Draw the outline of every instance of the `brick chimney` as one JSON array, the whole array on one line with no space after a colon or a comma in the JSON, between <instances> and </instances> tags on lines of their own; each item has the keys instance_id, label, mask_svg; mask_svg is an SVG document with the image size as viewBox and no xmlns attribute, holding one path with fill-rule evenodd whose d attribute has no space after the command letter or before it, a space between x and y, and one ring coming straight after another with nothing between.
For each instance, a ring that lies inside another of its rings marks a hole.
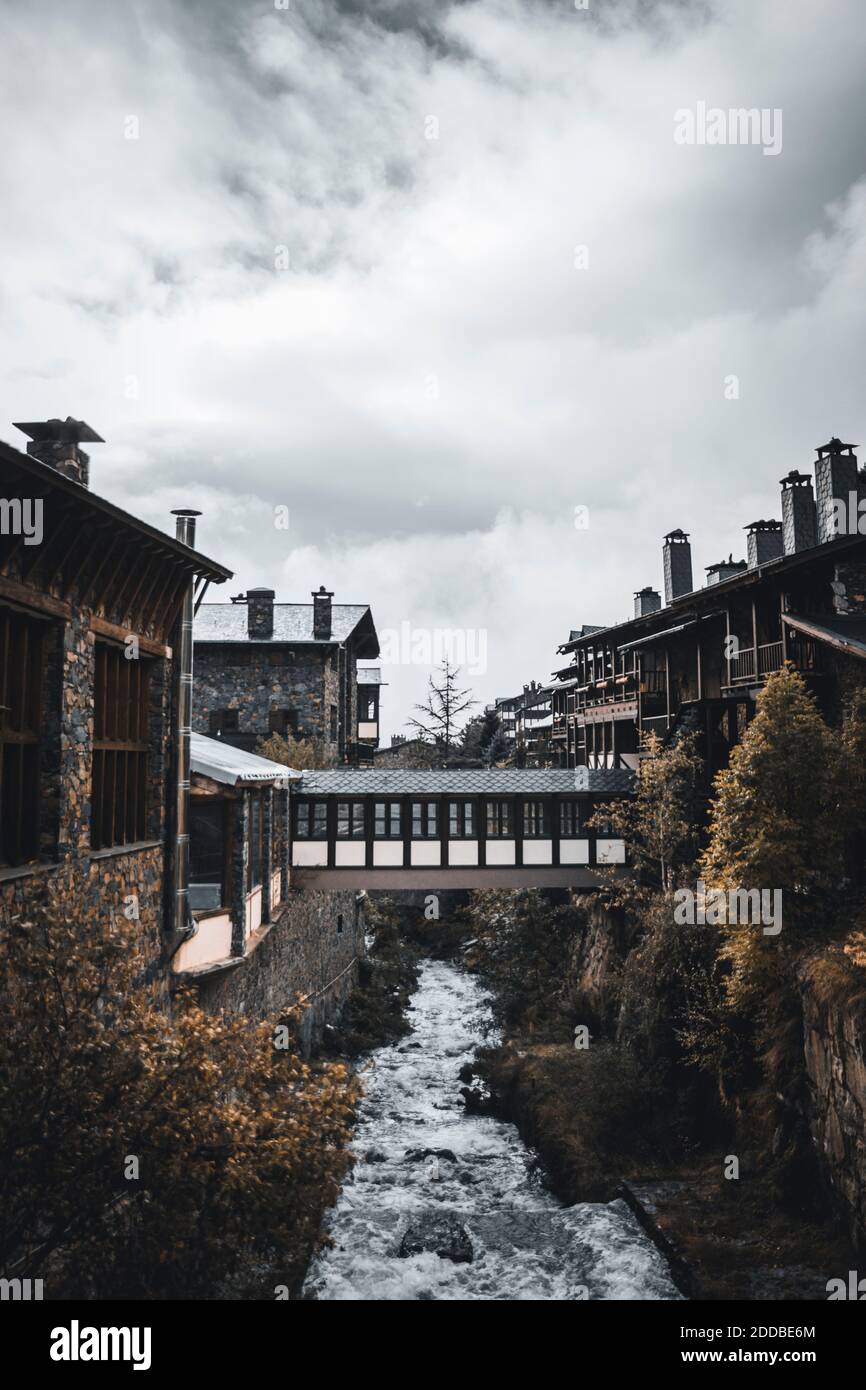
<instances>
[{"instance_id":1,"label":"brick chimney","mask_svg":"<svg viewBox=\"0 0 866 1390\"><path fill-rule=\"evenodd\" d=\"M61 474L85 487L89 487L89 455L79 447L81 442L105 442L87 423L67 417L65 421L53 419L41 422L14 422L14 427L22 431L31 441L27 446L28 455L52 467Z\"/></svg>"},{"instance_id":2,"label":"brick chimney","mask_svg":"<svg viewBox=\"0 0 866 1390\"><path fill-rule=\"evenodd\" d=\"M747 534L747 548L748 566L751 570L771 560L780 558L783 554L782 522L762 519L749 524L746 528Z\"/></svg>"},{"instance_id":3,"label":"brick chimney","mask_svg":"<svg viewBox=\"0 0 866 1390\"><path fill-rule=\"evenodd\" d=\"M811 478L792 469L781 481L782 493L782 517L784 553L787 555L811 548L817 544L816 508Z\"/></svg>"},{"instance_id":4,"label":"brick chimney","mask_svg":"<svg viewBox=\"0 0 866 1390\"><path fill-rule=\"evenodd\" d=\"M692 563L689 536L680 529L675 529L664 537L663 557L665 600L667 605L680 596L693 592Z\"/></svg>"},{"instance_id":5,"label":"brick chimney","mask_svg":"<svg viewBox=\"0 0 866 1390\"><path fill-rule=\"evenodd\" d=\"M319 590L312 593L313 603L313 635L315 640L330 640L332 631L332 606L333 592L328 592L322 584Z\"/></svg>"},{"instance_id":6,"label":"brick chimney","mask_svg":"<svg viewBox=\"0 0 866 1390\"><path fill-rule=\"evenodd\" d=\"M721 582L747 569L746 561L740 560L734 562L730 554L728 560L706 567L707 578L706 582L707 586Z\"/></svg>"},{"instance_id":7,"label":"brick chimney","mask_svg":"<svg viewBox=\"0 0 866 1390\"><path fill-rule=\"evenodd\" d=\"M832 437L827 444L818 447L816 451L818 456L815 466L815 488L818 543L822 544L835 538L839 533L836 526L837 510L833 503L840 503L846 518L849 513L850 494L858 495L858 463L854 453L855 445L842 443L838 438Z\"/></svg>"},{"instance_id":8,"label":"brick chimney","mask_svg":"<svg viewBox=\"0 0 866 1390\"><path fill-rule=\"evenodd\" d=\"M634 593L634 617L640 617L661 610L661 596L653 587L648 586L643 589Z\"/></svg>"},{"instance_id":9,"label":"brick chimney","mask_svg":"<svg viewBox=\"0 0 866 1390\"><path fill-rule=\"evenodd\" d=\"M247 591L248 625L248 636L251 641L272 639L274 627L274 609L275 591L265 588L255 588Z\"/></svg>"}]
</instances>

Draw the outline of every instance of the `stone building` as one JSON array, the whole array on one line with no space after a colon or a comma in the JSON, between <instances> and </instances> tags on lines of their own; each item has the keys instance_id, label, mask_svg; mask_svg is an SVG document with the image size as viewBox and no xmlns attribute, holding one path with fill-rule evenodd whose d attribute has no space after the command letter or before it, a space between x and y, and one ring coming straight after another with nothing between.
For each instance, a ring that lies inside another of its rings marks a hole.
<instances>
[{"instance_id":1,"label":"stone building","mask_svg":"<svg viewBox=\"0 0 866 1390\"><path fill-rule=\"evenodd\" d=\"M0 911L24 913L41 887L54 887L61 902L83 903L92 914L137 913L154 974L169 956L184 907L175 854L181 754L178 662L184 606L192 603L193 586L226 581L231 572L193 549L193 516L178 516L184 540L166 535L89 491L89 460L80 443L102 441L87 424L70 418L17 426L31 438L26 454L0 442L0 828Z\"/></svg>"},{"instance_id":2,"label":"stone building","mask_svg":"<svg viewBox=\"0 0 866 1390\"><path fill-rule=\"evenodd\" d=\"M199 732L223 739L237 747L253 750L260 739L276 733L318 738L339 763L358 761L361 740L369 749L378 741L378 682L365 677L363 708L359 704L358 660L376 660L380 647L369 606L333 604L333 595L322 587L313 593L311 604L276 603L273 589L253 589L225 604L203 604L197 613L194 631L196 678L194 697L194 726Z\"/></svg>"},{"instance_id":3,"label":"stone building","mask_svg":"<svg viewBox=\"0 0 866 1390\"><path fill-rule=\"evenodd\" d=\"M634 768L641 755L641 738L651 732L670 742L682 731L694 732L711 773L723 766L755 709L755 700L768 675L789 661L802 673L828 720L837 721L847 689L866 680L866 477L858 469L853 447L834 438L817 450L814 492L811 476L792 470L781 481L781 520L760 520L747 524L747 559L727 559L708 567L705 585L694 587L690 539L680 528L667 533L663 549L664 598L650 585L636 592L633 619L612 626L583 628L558 649L569 661L554 674L552 744L561 767Z\"/></svg>"},{"instance_id":4,"label":"stone building","mask_svg":"<svg viewBox=\"0 0 866 1390\"><path fill-rule=\"evenodd\" d=\"M363 896L351 891L306 892L290 882L288 822L291 770L190 732L193 609L210 583L223 583L232 572L195 550L195 513L179 512L174 539L89 491L89 460L81 443L102 441L87 424L69 418L21 425L31 441L26 454L0 442L0 922L27 912L46 888L54 892L58 915L72 902L93 919L124 915L140 923L149 979L164 997L177 981L194 982L204 1003L257 1015L285 1008L304 996L303 1036L308 1042L341 1005L357 978L357 962L364 949ZM378 649L368 609L360 609L351 620L338 612L335 626L340 633L324 661L354 673L355 651L374 656Z\"/></svg>"}]
</instances>

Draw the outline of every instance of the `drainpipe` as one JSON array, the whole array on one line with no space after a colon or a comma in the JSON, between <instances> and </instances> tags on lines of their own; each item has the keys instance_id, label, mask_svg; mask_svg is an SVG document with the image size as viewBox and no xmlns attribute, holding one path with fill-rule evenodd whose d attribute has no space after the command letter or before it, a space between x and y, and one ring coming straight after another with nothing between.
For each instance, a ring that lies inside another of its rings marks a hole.
<instances>
[{"instance_id":1,"label":"drainpipe","mask_svg":"<svg viewBox=\"0 0 866 1390\"><path fill-rule=\"evenodd\" d=\"M188 934L192 921L188 897L189 871L189 830L190 752L193 666L193 611L195 578L191 576L184 595L180 624L180 635L178 647L178 739L176 768L174 904L171 924L176 933ZM176 519L176 539L194 549L197 510L179 509L172 512Z\"/></svg>"}]
</instances>

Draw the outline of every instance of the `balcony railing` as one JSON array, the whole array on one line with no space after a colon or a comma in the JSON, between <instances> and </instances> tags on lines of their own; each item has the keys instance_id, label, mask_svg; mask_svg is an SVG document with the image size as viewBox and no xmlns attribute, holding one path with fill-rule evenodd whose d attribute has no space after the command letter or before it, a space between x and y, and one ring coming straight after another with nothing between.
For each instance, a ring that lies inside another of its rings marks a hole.
<instances>
[{"instance_id":1,"label":"balcony railing","mask_svg":"<svg viewBox=\"0 0 866 1390\"><path fill-rule=\"evenodd\" d=\"M739 649L736 656L730 658L730 677L731 681L754 679L755 673L755 648Z\"/></svg>"},{"instance_id":2,"label":"balcony railing","mask_svg":"<svg viewBox=\"0 0 866 1390\"><path fill-rule=\"evenodd\" d=\"M781 667L784 657L784 650L782 641L777 641L750 648L742 649L730 660L730 678L732 682L750 680L767 675Z\"/></svg>"},{"instance_id":3,"label":"balcony railing","mask_svg":"<svg viewBox=\"0 0 866 1390\"><path fill-rule=\"evenodd\" d=\"M762 645L758 647L758 675L765 675L777 670L782 666L784 655L784 647L782 641Z\"/></svg>"}]
</instances>

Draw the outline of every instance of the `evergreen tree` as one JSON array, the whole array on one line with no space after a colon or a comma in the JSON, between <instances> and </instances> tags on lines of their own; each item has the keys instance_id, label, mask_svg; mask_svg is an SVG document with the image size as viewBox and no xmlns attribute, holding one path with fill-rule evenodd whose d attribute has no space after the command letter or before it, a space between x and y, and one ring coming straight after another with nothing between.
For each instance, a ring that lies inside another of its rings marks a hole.
<instances>
[{"instance_id":1,"label":"evergreen tree","mask_svg":"<svg viewBox=\"0 0 866 1390\"><path fill-rule=\"evenodd\" d=\"M428 694L426 700L414 707L423 718L417 718L407 721L408 727L415 729L421 737L435 742L447 757L457 743L460 731L458 724L459 716L477 703L471 696L469 688L462 689L457 685L460 668L452 667L446 657L442 662L438 680L431 676L428 680Z\"/></svg>"}]
</instances>

